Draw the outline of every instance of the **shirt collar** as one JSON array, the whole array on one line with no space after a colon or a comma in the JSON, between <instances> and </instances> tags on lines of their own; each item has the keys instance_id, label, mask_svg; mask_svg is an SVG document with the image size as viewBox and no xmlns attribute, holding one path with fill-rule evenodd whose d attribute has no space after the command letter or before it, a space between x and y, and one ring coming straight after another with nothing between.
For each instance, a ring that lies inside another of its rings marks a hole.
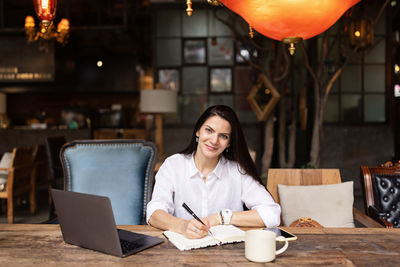
<instances>
[{"instance_id":1,"label":"shirt collar","mask_svg":"<svg viewBox=\"0 0 400 267\"><path fill-rule=\"evenodd\" d=\"M223 173L226 173L225 169L227 168L227 159L226 159L222 156L219 161L217 165L213 171L212 172L217 178L221 179ZM190 178L194 178L197 174L201 174L197 168L194 161L194 154L192 154L190 160L191 162L189 170L189 176Z\"/></svg>"}]
</instances>

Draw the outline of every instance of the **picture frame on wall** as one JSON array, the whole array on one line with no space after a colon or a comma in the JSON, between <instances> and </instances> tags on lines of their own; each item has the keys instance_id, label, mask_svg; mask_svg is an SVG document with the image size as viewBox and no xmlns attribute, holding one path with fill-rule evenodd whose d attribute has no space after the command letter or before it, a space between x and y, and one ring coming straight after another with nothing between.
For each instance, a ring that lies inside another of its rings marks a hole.
<instances>
[{"instance_id":1,"label":"picture frame on wall","mask_svg":"<svg viewBox=\"0 0 400 267\"><path fill-rule=\"evenodd\" d=\"M231 93L232 91L232 69L230 68L211 68L210 71L210 92L213 93Z\"/></svg>"},{"instance_id":2,"label":"picture frame on wall","mask_svg":"<svg viewBox=\"0 0 400 267\"><path fill-rule=\"evenodd\" d=\"M181 91L180 90L180 73L178 69L159 69L158 72L158 82L161 86L161 88L171 90L177 92Z\"/></svg>"},{"instance_id":3,"label":"picture frame on wall","mask_svg":"<svg viewBox=\"0 0 400 267\"><path fill-rule=\"evenodd\" d=\"M270 82L264 74L260 74L258 79L258 83L252 87L249 94L248 94L247 98L253 111L257 117L259 121L265 121L268 117L275 107L280 97L280 94Z\"/></svg>"},{"instance_id":4,"label":"picture frame on wall","mask_svg":"<svg viewBox=\"0 0 400 267\"><path fill-rule=\"evenodd\" d=\"M204 39L187 39L183 41L183 55L184 63L187 64L206 64L206 40Z\"/></svg>"}]
</instances>

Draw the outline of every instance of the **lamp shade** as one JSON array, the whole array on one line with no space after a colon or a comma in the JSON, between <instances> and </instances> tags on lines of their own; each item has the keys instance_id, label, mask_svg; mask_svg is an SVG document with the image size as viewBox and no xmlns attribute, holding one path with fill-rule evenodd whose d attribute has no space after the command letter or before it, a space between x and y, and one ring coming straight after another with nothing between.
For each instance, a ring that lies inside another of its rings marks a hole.
<instances>
[{"instance_id":1,"label":"lamp shade","mask_svg":"<svg viewBox=\"0 0 400 267\"><path fill-rule=\"evenodd\" d=\"M33 2L37 16L42 20L42 22L46 27L49 26L50 22L54 20L55 14L56 12L57 0L33 0Z\"/></svg>"},{"instance_id":2,"label":"lamp shade","mask_svg":"<svg viewBox=\"0 0 400 267\"><path fill-rule=\"evenodd\" d=\"M141 90L140 97L140 108L141 112L146 113L173 113L177 112L177 94L175 91L163 89L155 89L153 90Z\"/></svg>"},{"instance_id":3,"label":"lamp shade","mask_svg":"<svg viewBox=\"0 0 400 267\"><path fill-rule=\"evenodd\" d=\"M284 39L296 37L304 39L307 39L317 35L331 27L342 15L345 11L361 0L218 0L225 6L241 16L244 19L256 30L260 33L270 38L280 41Z\"/></svg>"}]
</instances>

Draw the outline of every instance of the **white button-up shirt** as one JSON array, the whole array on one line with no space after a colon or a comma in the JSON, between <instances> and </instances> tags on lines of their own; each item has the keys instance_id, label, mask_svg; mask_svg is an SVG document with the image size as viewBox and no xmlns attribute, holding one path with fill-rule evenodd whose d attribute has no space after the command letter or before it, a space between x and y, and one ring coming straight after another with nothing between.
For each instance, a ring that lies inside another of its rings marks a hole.
<instances>
[{"instance_id":1,"label":"white button-up shirt","mask_svg":"<svg viewBox=\"0 0 400 267\"><path fill-rule=\"evenodd\" d=\"M196 167L192 155L175 154L165 160L157 173L152 199L147 206L147 223L154 211L160 209L176 217L188 220L193 218L181 205L185 203L200 217L205 217L211 214L215 214L223 209L227 208L233 211L243 211L243 203L248 209L257 210L266 227L278 226L280 222L280 215L281 211L280 207L266 190L265 187L248 175L242 174L237 163L226 159L222 157L214 170L206 178L206 182L203 181L203 176Z\"/></svg>"}]
</instances>

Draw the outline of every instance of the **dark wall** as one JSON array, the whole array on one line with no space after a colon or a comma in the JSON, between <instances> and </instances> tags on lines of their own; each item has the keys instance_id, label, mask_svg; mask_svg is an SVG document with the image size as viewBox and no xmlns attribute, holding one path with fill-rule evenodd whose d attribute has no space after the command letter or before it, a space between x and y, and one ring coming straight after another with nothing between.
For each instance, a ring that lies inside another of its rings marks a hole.
<instances>
[{"instance_id":1,"label":"dark wall","mask_svg":"<svg viewBox=\"0 0 400 267\"><path fill-rule=\"evenodd\" d=\"M360 165L376 166L380 164L393 159L394 155L394 142L393 131L389 125L376 125L354 126L335 126L325 125L323 131L323 136L321 144L321 168L339 168L341 173L341 177L343 181L354 181L355 197L362 196L360 181Z\"/></svg>"}]
</instances>

